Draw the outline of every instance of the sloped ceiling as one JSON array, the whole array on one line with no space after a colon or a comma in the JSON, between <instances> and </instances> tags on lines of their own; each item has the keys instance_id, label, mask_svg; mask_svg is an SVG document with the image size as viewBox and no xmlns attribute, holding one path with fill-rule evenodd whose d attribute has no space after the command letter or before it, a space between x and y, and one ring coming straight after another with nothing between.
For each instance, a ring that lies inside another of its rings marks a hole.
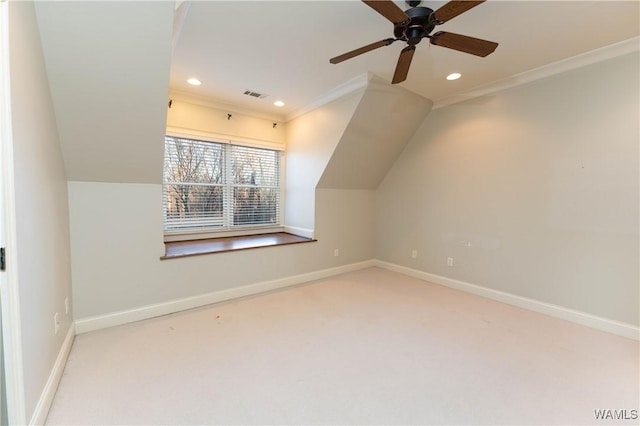
<instances>
[{"instance_id":1,"label":"sloped ceiling","mask_svg":"<svg viewBox=\"0 0 640 426\"><path fill-rule=\"evenodd\" d=\"M430 111L433 102L401 87L392 85L378 77L372 76L361 99L350 120L318 183L318 188L349 189L376 189L408 141Z\"/></svg>"},{"instance_id":2,"label":"sloped ceiling","mask_svg":"<svg viewBox=\"0 0 640 426\"><path fill-rule=\"evenodd\" d=\"M171 88L268 115L277 114L271 102L276 95L284 97L288 107L277 113L285 117L362 72L375 72L387 81L394 68L399 46L374 52L336 66L329 64L327 58L363 44L387 37L390 23L358 1L330 2L319 1L279 2L177 2L190 7L173 34L176 1L37 1L36 10L68 180L85 181L156 183L162 182L163 144L170 77ZM402 86L425 97L437 99L469 90L481 83L488 82L638 35L638 2L510 2L490 1L447 24L446 30L497 40L502 44L496 54L483 60L446 49L431 49L426 43L414 60L410 77ZM373 187L380 176L359 174L353 163L386 171L382 160L395 157L396 144L375 143L385 153L378 160L352 154L360 149L358 138L378 137L392 127L364 117L382 117L395 124L394 111L365 110L379 101L363 102L320 182L321 187ZM250 106L257 101L241 94L244 89L256 89L271 94L261 108ZM205 81L199 88L184 86L184 80L194 72ZM453 83L442 80L453 69L466 73L464 78ZM424 5L437 8L445 2L427 0ZM600 25L604 18L612 24Z\"/></svg>"},{"instance_id":3,"label":"sloped ceiling","mask_svg":"<svg viewBox=\"0 0 640 426\"><path fill-rule=\"evenodd\" d=\"M403 43L398 42L335 65L328 63L330 58L354 49L392 36L393 24L358 0L326 1L216 1L184 2L190 5L177 40L171 74L171 88L270 114L290 115L310 103L313 99L366 72L371 72L387 81L391 80ZM404 88L437 102L548 64L638 36L640 5L639 1L559 1L490 0L441 25L437 29L499 42L497 50L485 59L430 44L424 39L417 47L407 80L399 84ZM446 4L445 0L423 0L421 5L436 10ZM242 95L246 89L268 94L268 98L258 99ZM190 77L198 77L203 85L194 88L185 82ZM462 78L453 82L444 79L451 72L462 72ZM282 109L272 105L277 98L287 103ZM395 0L402 10L409 8L404 0Z\"/></svg>"},{"instance_id":4,"label":"sloped ceiling","mask_svg":"<svg viewBox=\"0 0 640 426\"><path fill-rule=\"evenodd\" d=\"M166 109L168 94L174 7L174 2L103 2L84 1L80 2L36 2L36 10L68 180L114 182L160 183L162 179Z\"/></svg>"}]
</instances>

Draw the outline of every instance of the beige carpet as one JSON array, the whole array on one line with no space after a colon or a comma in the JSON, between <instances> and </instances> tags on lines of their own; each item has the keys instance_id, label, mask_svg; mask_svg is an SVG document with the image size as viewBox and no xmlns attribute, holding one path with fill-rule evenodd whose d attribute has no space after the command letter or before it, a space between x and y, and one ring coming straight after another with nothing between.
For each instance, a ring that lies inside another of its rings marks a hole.
<instances>
[{"instance_id":1,"label":"beige carpet","mask_svg":"<svg viewBox=\"0 0 640 426\"><path fill-rule=\"evenodd\" d=\"M51 424L507 424L634 424L638 421L595 420L594 409L637 410L639 397L639 346L637 342L376 268L370 268L290 289L77 336L47 422Z\"/></svg>"}]
</instances>

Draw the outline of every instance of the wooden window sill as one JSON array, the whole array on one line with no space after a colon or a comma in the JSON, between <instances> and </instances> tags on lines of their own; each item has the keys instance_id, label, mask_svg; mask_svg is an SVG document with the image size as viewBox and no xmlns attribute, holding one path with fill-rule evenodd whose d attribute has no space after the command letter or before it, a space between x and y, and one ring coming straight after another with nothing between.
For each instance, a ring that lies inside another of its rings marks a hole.
<instances>
[{"instance_id":1,"label":"wooden window sill","mask_svg":"<svg viewBox=\"0 0 640 426\"><path fill-rule=\"evenodd\" d=\"M313 242L318 240L299 236L283 232L254 235L215 238L196 240L169 242L165 242L165 255L161 257L162 260L183 257L225 252L276 246Z\"/></svg>"}]
</instances>

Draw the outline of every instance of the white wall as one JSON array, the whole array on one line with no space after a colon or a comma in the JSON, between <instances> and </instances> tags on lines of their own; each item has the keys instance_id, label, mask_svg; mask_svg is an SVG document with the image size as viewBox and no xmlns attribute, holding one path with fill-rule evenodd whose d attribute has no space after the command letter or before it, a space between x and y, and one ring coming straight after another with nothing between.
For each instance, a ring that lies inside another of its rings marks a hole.
<instances>
[{"instance_id":1,"label":"white wall","mask_svg":"<svg viewBox=\"0 0 640 426\"><path fill-rule=\"evenodd\" d=\"M209 105L204 101L190 97L170 93L172 105L167 112L166 126L176 131L182 130L194 136L211 136L249 142L257 141L262 144L266 142L272 144L276 147L285 147L285 134L286 124L274 119L269 119L223 109L217 106ZM276 127L272 126L275 121ZM232 117L228 118L229 113Z\"/></svg>"},{"instance_id":2,"label":"white wall","mask_svg":"<svg viewBox=\"0 0 640 426\"><path fill-rule=\"evenodd\" d=\"M365 91L339 140L317 184L317 188L362 189L376 189L408 142L431 109L433 102L398 85L394 85L370 73ZM330 145L326 140L321 144ZM302 138L308 138L308 134L304 134Z\"/></svg>"},{"instance_id":3,"label":"white wall","mask_svg":"<svg viewBox=\"0 0 640 426\"><path fill-rule=\"evenodd\" d=\"M313 124L323 126L324 136L336 134L335 138L319 138L317 132L308 126L305 141L304 163L287 153L286 164L304 168L313 164L318 170L316 174L298 175L307 179L312 176L309 208L314 210L317 242L165 260L159 260L164 253L162 214L162 184L72 181L68 183L70 212L74 313L79 320L237 287L372 259L374 248L374 191L329 190L315 191L315 185L339 137L351 114L336 115L337 127L322 121ZM284 144L286 126L281 124L274 129L269 119L233 112L232 120L227 120L225 111L192 99L177 96L167 115L167 127L193 134L216 135L242 141L265 141L275 146ZM332 107L326 107L316 114L332 112ZM333 257L334 248L340 249L340 257ZM295 153L300 154L304 150L297 144ZM355 106L355 101L346 100L346 104ZM287 192L287 204L291 200Z\"/></svg>"},{"instance_id":4,"label":"white wall","mask_svg":"<svg viewBox=\"0 0 640 426\"><path fill-rule=\"evenodd\" d=\"M429 100L398 86L394 86L374 75L368 74L362 77L362 87L329 103L321 106L287 123L287 148L285 224L291 228L304 230L311 234L315 225L315 194L317 189L336 189L375 190L421 122L429 112L433 103Z\"/></svg>"},{"instance_id":5,"label":"white wall","mask_svg":"<svg viewBox=\"0 0 640 426\"><path fill-rule=\"evenodd\" d=\"M12 123L13 135L17 253L7 254L17 258L21 319L21 328L26 419L30 419L51 371L72 319L65 315L64 299L71 296L70 261L67 186L57 129L42 52L33 2L9 2L9 37ZM58 335L54 334L54 315L60 313L61 326Z\"/></svg>"},{"instance_id":6,"label":"white wall","mask_svg":"<svg viewBox=\"0 0 640 426\"><path fill-rule=\"evenodd\" d=\"M364 93L365 87L311 111L287 123L286 136L287 143L286 164L286 189L285 222L287 226L313 231L315 226L315 197L317 185L333 153L341 139Z\"/></svg>"},{"instance_id":7,"label":"white wall","mask_svg":"<svg viewBox=\"0 0 640 426\"><path fill-rule=\"evenodd\" d=\"M430 114L400 157L377 192L376 253L378 259L635 325L639 323L639 117L638 53L634 53L491 95L436 110ZM412 248L420 251L417 260L409 258ZM454 267L446 267L447 257L454 257Z\"/></svg>"},{"instance_id":8,"label":"white wall","mask_svg":"<svg viewBox=\"0 0 640 426\"><path fill-rule=\"evenodd\" d=\"M294 149L287 152L286 163L287 186L305 183L309 197L298 201L301 208L312 212L310 228L315 229L316 242L175 259L159 260L164 253L162 215L162 186L158 184L70 181L69 186L74 314L78 320L175 300L372 259L374 250L374 192L370 190L316 190L315 186L362 93L358 93L307 114L296 121ZM231 120L227 120L226 111L177 96L167 116L167 127L194 134L227 136L232 139L243 141L259 140L278 145L284 145L287 126L279 125L274 129L270 120L234 112ZM295 204L296 199L287 190L286 205ZM337 247L340 252L339 258L332 255Z\"/></svg>"},{"instance_id":9,"label":"white wall","mask_svg":"<svg viewBox=\"0 0 640 426\"><path fill-rule=\"evenodd\" d=\"M373 239L375 195L373 191L321 190L317 193L317 242L164 260L159 259L164 253L162 226L162 185L77 182L69 182L74 311L75 316L78 320L230 288L372 259L374 243ZM340 257L333 257L334 248L340 248Z\"/></svg>"}]
</instances>

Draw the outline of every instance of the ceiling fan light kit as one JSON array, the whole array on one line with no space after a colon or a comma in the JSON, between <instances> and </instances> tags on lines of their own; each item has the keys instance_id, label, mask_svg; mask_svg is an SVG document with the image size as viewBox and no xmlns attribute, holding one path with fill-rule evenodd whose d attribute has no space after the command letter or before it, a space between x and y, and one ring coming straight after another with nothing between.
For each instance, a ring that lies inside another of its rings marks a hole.
<instances>
[{"instance_id":1,"label":"ceiling fan light kit","mask_svg":"<svg viewBox=\"0 0 640 426\"><path fill-rule=\"evenodd\" d=\"M453 33L439 31L431 36L431 32L438 26L486 1L450 1L436 11L426 7L419 7L420 1L406 1L410 8L403 12L392 0L361 0L366 4L394 24L394 38L388 38L362 47L330 59L330 63L335 64L381 47L387 46L397 41L403 41L408 45L401 51L392 80L392 84L400 83L406 79L416 46L424 38L429 38L432 45L444 47L481 57L485 57L497 49L498 43L493 42Z\"/></svg>"}]
</instances>

